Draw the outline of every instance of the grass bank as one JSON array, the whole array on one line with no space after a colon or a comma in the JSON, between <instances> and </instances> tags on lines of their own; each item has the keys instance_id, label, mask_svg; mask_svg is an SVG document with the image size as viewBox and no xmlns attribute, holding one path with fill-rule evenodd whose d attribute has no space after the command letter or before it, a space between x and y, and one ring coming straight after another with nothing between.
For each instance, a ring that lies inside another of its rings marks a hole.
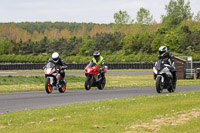
<instances>
[{"instance_id":1,"label":"grass bank","mask_svg":"<svg viewBox=\"0 0 200 133\"><path fill-rule=\"evenodd\" d=\"M14 76L8 75L10 76L0 76L0 92L13 92L32 91L44 91L45 77L43 76ZM155 80L153 80L153 75L106 75L106 79L107 79L105 88L121 88L150 87L154 87L155 85ZM85 76L83 75L66 75L67 85L67 89L84 89ZM199 80L178 80L177 82L177 86L200 86L200 84Z\"/></svg>"},{"instance_id":2,"label":"grass bank","mask_svg":"<svg viewBox=\"0 0 200 133\"><path fill-rule=\"evenodd\" d=\"M25 133L28 131L30 133L43 133L50 132L59 133L63 132L78 133L94 133L111 132L116 133L153 132L158 133L181 132L188 132L195 133L200 131L200 91L196 91L192 92L186 92L155 95L144 96L114 99L93 102L74 104L41 109L37 109L10 113L4 114L0 114L0 133L14 133L16 132Z\"/></svg>"}]
</instances>

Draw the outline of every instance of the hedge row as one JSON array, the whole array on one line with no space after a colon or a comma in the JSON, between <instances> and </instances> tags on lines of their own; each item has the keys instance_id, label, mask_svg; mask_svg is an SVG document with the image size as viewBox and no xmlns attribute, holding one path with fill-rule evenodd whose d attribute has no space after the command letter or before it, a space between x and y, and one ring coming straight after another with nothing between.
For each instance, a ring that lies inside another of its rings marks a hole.
<instances>
[{"instance_id":1,"label":"hedge row","mask_svg":"<svg viewBox=\"0 0 200 133\"><path fill-rule=\"evenodd\" d=\"M129 55L123 55L119 54L113 55L102 55L104 58L105 62L155 62L157 58L157 54L151 54L151 55L143 53L139 53L136 55L133 54ZM0 55L0 63L44 63L48 61L48 59L52 56L48 55L37 55L39 56L31 55ZM66 63L84 63L89 62L92 58L92 56L69 56L65 57L61 57L64 58ZM193 57L193 61L199 61L200 59L200 54L191 53L187 56L192 56ZM179 55L175 54L175 56L183 56L181 55ZM185 56L186 56L188 55L183 55Z\"/></svg>"}]
</instances>

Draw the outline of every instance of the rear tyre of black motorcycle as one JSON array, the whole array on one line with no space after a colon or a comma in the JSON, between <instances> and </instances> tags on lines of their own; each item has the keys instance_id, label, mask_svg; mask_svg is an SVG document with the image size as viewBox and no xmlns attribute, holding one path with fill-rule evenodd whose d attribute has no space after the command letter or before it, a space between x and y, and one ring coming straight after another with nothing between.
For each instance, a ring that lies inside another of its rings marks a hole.
<instances>
[{"instance_id":1,"label":"rear tyre of black motorcycle","mask_svg":"<svg viewBox=\"0 0 200 133\"><path fill-rule=\"evenodd\" d=\"M157 93L162 93L163 89L161 83L161 77L159 75L156 79L156 89Z\"/></svg>"},{"instance_id":2,"label":"rear tyre of black motorcycle","mask_svg":"<svg viewBox=\"0 0 200 133\"><path fill-rule=\"evenodd\" d=\"M54 86L50 85L50 79L48 78L46 78L45 87L46 92L49 94L52 92L53 88L53 87Z\"/></svg>"},{"instance_id":3,"label":"rear tyre of black motorcycle","mask_svg":"<svg viewBox=\"0 0 200 133\"><path fill-rule=\"evenodd\" d=\"M91 78L90 77L86 77L85 84L85 88L86 90L90 90L91 89L91 85L90 81L91 83Z\"/></svg>"},{"instance_id":4,"label":"rear tyre of black motorcycle","mask_svg":"<svg viewBox=\"0 0 200 133\"><path fill-rule=\"evenodd\" d=\"M99 90L103 90L105 86L106 82L106 78L105 77L99 82L98 86L97 86Z\"/></svg>"},{"instance_id":5,"label":"rear tyre of black motorcycle","mask_svg":"<svg viewBox=\"0 0 200 133\"><path fill-rule=\"evenodd\" d=\"M67 83L65 81L64 85L61 85L63 86L59 88L59 92L62 93L64 93L66 90Z\"/></svg>"},{"instance_id":6,"label":"rear tyre of black motorcycle","mask_svg":"<svg viewBox=\"0 0 200 133\"><path fill-rule=\"evenodd\" d=\"M171 88L166 89L169 91L167 92L173 93L171 92L175 92L176 86L176 82L175 84L173 84L169 87Z\"/></svg>"}]
</instances>

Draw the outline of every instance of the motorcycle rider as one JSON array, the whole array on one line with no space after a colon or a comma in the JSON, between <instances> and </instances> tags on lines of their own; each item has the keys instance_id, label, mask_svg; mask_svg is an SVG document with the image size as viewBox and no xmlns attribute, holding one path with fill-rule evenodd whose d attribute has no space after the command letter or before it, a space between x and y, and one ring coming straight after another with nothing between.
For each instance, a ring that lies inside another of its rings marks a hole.
<instances>
[{"instance_id":1,"label":"motorcycle rider","mask_svg":"<svg viewBox=\"0 0 200 133\"><path fill-rule=\"evenodd\" d=\"M158 61L160 59L161 59L163 60L163 64L167 64L171 66L172 67L169 67L171 74L172 72L173 78L173 84L176 85L177 78L176 77L176 70L174 64L175 66L174 62L175 63L173 54L169 52L166 46L161 46L159 49Z\"/></svg>"},{"instance_id":2,"label":"motorcycle rider","mask_svg":"<svg viewBox=\"0 0 200 133\"><path fill-rule=\"evenodd\" d=\"M61 76L61 78L60 82L63 83L61 82L66 82L65 77L65 73L64 68L66 68L67 67L65 61L64 63L64 59L60 58L58 53L56 52L55 51L52 55L52 58L49 58L48 62L51 62L55 64L56 68L59 68L59 72Z\"/></svg>"},{"instance_id":3,"label":"motorcycle rider","mask_svg":"<svg viewBox=\"0 0 200 133\"><path fill-rule=\"evenodd\" d=\"M90 61L93 62L96 64L98 64L96 65L100 68L99 72L100 71L102 78L105 78L104 70L105 64L103 58L100 54L100 52L96 51L93 53L93 59Z\"/></svg>"}]
</instances>

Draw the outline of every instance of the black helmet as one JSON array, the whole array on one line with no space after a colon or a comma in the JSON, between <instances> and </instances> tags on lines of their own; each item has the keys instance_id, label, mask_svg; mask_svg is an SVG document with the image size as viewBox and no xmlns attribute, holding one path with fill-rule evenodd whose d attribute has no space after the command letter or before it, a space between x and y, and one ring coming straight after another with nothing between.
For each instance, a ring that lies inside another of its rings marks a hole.
<instances>
[{"instance_id":1,"label":"black helmet","mask_svg":"<svg viewBox=\"0 0 200 133\"><path fill-rule=\"evenodd\" d=\"M94 58L97 60L98 60L100 56L100 52L96 51L93 53Z\"/></svg>"},{"instance_id":2,"label":"black helmet","mask_svg":"<svg viewBox=\"0 0 200 133\"><path fill-rule=\"evenodd\" d=\"M55 51L52 55L52 60L53 58L54 63L57 63L59 59L59 54L56 52Z\"/></svg>"},{"instance_id":3,"label":"black helmet","mask_svg":"<svg viewBox=\"0 0 200 133\"><path fill-rule=\"evenodd\" d=\"M159 48L159 52L160 56L164 56L167 51L167 47L166 46L162 46Z\"/></svg>"}]
</instances>

